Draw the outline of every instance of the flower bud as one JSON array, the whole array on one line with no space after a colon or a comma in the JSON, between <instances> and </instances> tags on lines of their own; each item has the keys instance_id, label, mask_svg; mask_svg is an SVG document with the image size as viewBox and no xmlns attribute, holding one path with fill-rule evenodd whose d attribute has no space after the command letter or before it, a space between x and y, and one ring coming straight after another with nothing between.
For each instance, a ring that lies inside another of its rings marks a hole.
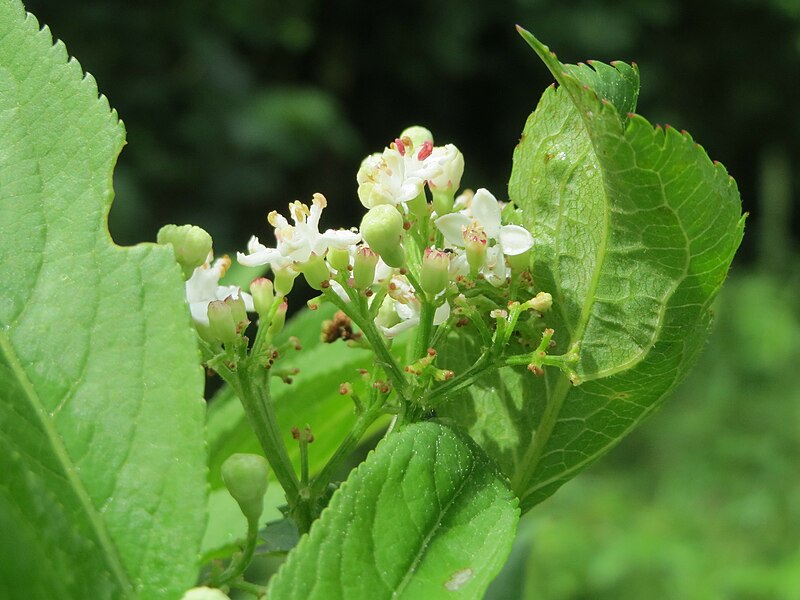
<instances>
[{"instance_id":1,"label":"flower bud","mask_svg":"<svg viewBox=\"0 0 800 600\"><path fill-rule=\"evenodd\" d=\"M403 219L397 209L390 205L383 204L370 209L363 218L360 228L362 235L372 249L379 254L386 264L392 267L398 268L404 266L405 258L402 242L404 235Z\"/></svg>"},{"instance_id":2,"label":"flower bud","mask_svg":"<svg viewBox=\"0 0 800 600\"><path fill-rule=\"evenodd\" d=\"M259 455L238 453L232 455L222 464L221 471L222 478L229 492L239 505L248 522L253 523L257 521L263 511L263 498L266 492L268 484L268 464L265 458Z\"/></svg>"},{"instance_id":3,"label":"flower bud","mask_svg":"<svg viewBox=\"0 0 800 600\"><path fill-rule=\"evenodd\" d=\"M420 126L412 126L405 129L400 135L400 139L408 138L411 142L414 148L420 147L426 142L433 143L433 137L431 132L427 128Z\"/></svg>"},{"instance_id":4,"label":"flower bud","mask_svg":"<svg viewBox=\"0 0 800 600\"><path fill-rule=\"evenodd\" d=\"M521 305L526 309L531 309L543 313L548 311L552 306L553 300L551 294L546 292L540 292L535 296Z\"/></svg>"},{"instance_id":5,"label":"flower bud","mask_svg":"<svg viewBox=\"0 0 800 600\"><path fill-rule=\"evenodd\" d=\"M446 287L449 279L449 265L450 259L447 253L435 248L426 248L422 264L420 276L420 285L425 292L431 296L435 296L442 292Z\"/></svg>"},{"instance_id":6,"label":"flower bud","mask_svg":"<svg viewBox=\"0 0 800 600\"><path fill-rule=\"evenodd\" d=\"M373 284L378 260L378 256L370 247L362 246L356 252L354 260L353 276L356 289L363 291L369 288Z\"/></svg>"},{"instance_id":7,"label":"flower bud","mask_svg":"<svg viewBox=\"0 0 800 600\"><path fill-rule=\"evenodd\" d=\"M247 316L245 303L243 298L240 293L237 297L229 296L223 301L231 308L231 315L236 329L237 335L241 334L250 322Z\"/></svg>"},{"instance_id":8,"label":"flower bud","mask_svg":"<svg viewBox=\"0 0 800 600\"><path fill-rule=\"evenodd\" d=\"M277 336L282 330L285 323L288 306L287 302L282 302L279 306L269 326L269 334L273 337Z\"/></svg>"},{"instance_id":9,"label":"flower bud","mask_svg":"<svg viewBox=\"0 0 800 600\"><path fill-rule=\"evenodd\" d=\"M330 266L338 272L342 272L346 271L350 265L350 254L347 248L330 246L328 250L327 255L327 260Z\"/></svg>"},{"instance_id":10,"label":"flower bud","mask_svg":"<svg viewBox=\"0 0 800 600\"><path fill-rule=\"evenodd\" d=\"M212 238L206 231L199 227L190 225L179 226L171 224L162 227L157 234L157 243L164 245L172 245L176 260L180 265L186 279L190 278L195 268L204 264L212 250Z\"/></svg>"},{"instance_id":11,"label":"flower bud","mask_svg":"<svg viewBox=\"0 0 800 600\"><path fill-rule=\"evenodd\" d=\"M432 158L438 161L441 167L441 172L428 180L428 183L431 190L449 191L453 196L460 185L464 170L464 157L454 144L447 144L446 146L434 149Z\"/></svg>"},{"instance_id":12,"label":"flower bud","mask_svg":"<svg viewBox=\"0 0 800 600\"><path fill-rule=\"evenodd\" d=\"M250 289L253 300L255 310L262 319L267 317L274 302L274 287L272 281L264 277L256 278L251 284Z\"/></svg>"},{"instance_id":13,"label":"flower bud","mask_svg":"<svg viewBox=\"0 0 800 600\"><path fill-rule=\"evenodd\" d=\"M237 329L232 312L231 306L227 303L223 301L213 301L208 304L207 314L211 331L216 340L225 344L229 344L235 341L237 337Z\"/></svg>"},{"instance_id":14,"label":"flower bud","mask_svg":"<svg viewBox=\"0 0 800 600\"><path fill-rule=\"evenodd\" d=\"M466 227L463 234L467 260L470 267L470 273L472 277L476 276L485 263L486 259L488 240L488 236L482 227L473 223Z\"/></svg>"},{"instance_id":15,"label":"flower bud","mask_svg":"<svg viewBox=\"0 0 800 600\"><path fill-rule=\"evenodd\" d=\"M197 587L187 590L181 598L181 600L230 600L230 597L217 588L204 587Z\"/></svg>"},{"instance_id":16,"label":"flower bud","mask_svg":"<svg viewBox=\"0 0 800 600\"><path fill-rule=\"evenodd\" d=\"M331 278L330 270L322 257L316 254L312 253L308 260L298 266L305 278L309 286L313 289L319 291L323 289L323 283L328 282Z\"/></svg>"}]
</instances>

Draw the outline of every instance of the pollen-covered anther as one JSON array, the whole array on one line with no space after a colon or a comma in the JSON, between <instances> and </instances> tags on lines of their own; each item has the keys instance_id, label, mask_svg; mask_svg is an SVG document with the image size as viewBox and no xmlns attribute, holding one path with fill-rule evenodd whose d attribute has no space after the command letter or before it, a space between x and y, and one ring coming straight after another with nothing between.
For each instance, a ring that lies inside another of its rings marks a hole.
<instances>
[{"instance_id":1,"label":"pollen-covered anther","mask_svg":"<svg viewBox=\"0 0 800 600\"><path fill-rule=\"evenodd\" d=\"M351 395L353 392L353 385L348 382L342 382L339 387L339 391L340 395Z\"/></svg>"},{"instance_id":2,"label":"pollen-covered anther","mask_svg":"<svg viewBox=\"0 0 800 600\"><path fill-rule=\"evenodd\" d=\"M425 140L422 144L420 149L416 156L417 160L422 161L430 157L433 152L433 142L430 140Z\"/></svg>"}]
</instances>

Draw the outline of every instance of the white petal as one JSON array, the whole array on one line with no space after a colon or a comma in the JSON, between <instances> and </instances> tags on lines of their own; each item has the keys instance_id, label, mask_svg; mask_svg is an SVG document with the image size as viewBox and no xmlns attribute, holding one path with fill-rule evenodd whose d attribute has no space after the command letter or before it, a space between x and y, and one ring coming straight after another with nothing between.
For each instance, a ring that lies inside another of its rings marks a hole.
<instances>
[{"instance_id":1,"label":"white petal","mask_svg":"<svg viewBox=\"0 0 800 600\"><path fill-rule=\"evenodd\" d=\"M330 282L331 288L344 302L349 303L350 299L345 290L337 281L331 280Z\"/></svg>"},{"instance_id":2,"label":"white petal","mask_svg":"<svg viewBox=\"0 0 800 600\"><path fill-rule=\"evenodd\" d=\"M451 213L442 216L436 219L435 224L443 234L447 242L453 246L464 247L464 242L463 233L465 228L471 223L471 219L462 213Z\"/></svg>"},{"instance_id":3,"label":"white petal","mask_svg":"<svg viewBox=\"0 0 800 600\"><path fill-rule=\"evenodd\" d=\"M405 331L416 327L419 323L419 318L418 317L403 321L389 328L381 327L382 330L385 336L390 339L395 337Z\"/></svg>"},{"instance_id":4,"label":"white petal","mask_svg":"<svg viewBox=\"0 0 800 600\"><path fill-rule=\"evenodd\" d=\"M190 310L193 320L201 324L205 325L209 324L207 313L208 307L210 300L209 301L193 302L190 303Z\"/></svg>"},{"instance_id":5,"label":"white petal","mask_svg":"<svg viewBox=\"0 0 800 600\"><path fill-rule=\"evenodd\" d=\"M434 314L433 325L439 325L445 322L449 318L450 314L450 306L448 302L445 302L444 304L437 308Z\"/></svg>"},{"instance_id":6,"label":"white petal","mask_svg":"<svg viewBox=\"0 0 800 600\"><path fill-rule=\"evenodd\" d=\"M526 229L520 226L514 225L506 225L500 228L499 235L499 242L503 250L504 254L513 256L524 253L532 247L533 243L533 238L530 232Z\"/></svg>"},{"instance_id":7,"label":"white petal","mask_svg":"<svg viewBox=\"0 0 800 600\"><path fill-rule=\"evenodd\" d=\"M265 248L262 250L247 255L237 251L237 261L241 264L245 266L255 267L273 263L275 259L280 257L282 255L275 249L269 248Z\"/></svg>"},{"instance_id":8,"label":"white petal","mask_svg":"<svg viewBox=\"0 0 800 600\"><path fill-rule=\"evenodd\" d=\"M501 212L500 207L496 199L488 190L481 188L475 194L472 200L471 207L472 216L477 220L484 229L488 237L492 239L496 239L499 233L501 225Z\"/></svg>"},{"instance_id":9,"label":"white petal","mask_svg":"<svg viewBox=\"0 0 800 600\"><path fill-rule=\"evenodd\" d=\"M409 177L404 180L399 188L395 192L394 203L403 203L411 201L419 195L422 190L425 180L418 177Z\"/></svg>"},{"instance_id":10,"label":"white petal","mask_svg":"<svg viewBox=\"0 0 800 600\"><path fill-rule=\"evenodd\" d=\"M361 241L361 234L349 230L341 229L338 230L328 229L321 235L328 247L333 247L339 249L347 249Z\"/></svg>"}]
</instances>

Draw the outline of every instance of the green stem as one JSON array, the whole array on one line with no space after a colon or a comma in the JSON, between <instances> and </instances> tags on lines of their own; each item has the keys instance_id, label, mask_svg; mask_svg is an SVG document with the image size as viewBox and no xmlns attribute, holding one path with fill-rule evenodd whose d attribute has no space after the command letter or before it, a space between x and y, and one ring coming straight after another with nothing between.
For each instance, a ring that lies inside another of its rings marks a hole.
<instances>
[{"instance_id":1,"label":"green stem","mask_svg":"<svg viewBox=\"0 0 800 600\"><path fill-rule=\"evenodd\" d=\"M266 596L267 588L266 586L262 586L242 580L233 581L228 584L231 588L240 590L253 595L257 598L262 598Z\"/></svg>"},{"instance_id":2,"label":"green stem","mask_svg":"<svg viewBox=\"0 0 800 600\"><path fill-rule=\"evenodd\" d=\"M234 386L237 391L249 422L278 480L286 494L290 509L295 510L299 501L299 495L300 485L285 446L276 417L272 408L267 379L269 375L268 371L263 377L264 381L259 384L254 385L252 374L249 369L241 369L238 374L238 385ZM258 369L259 365L248 365ZM297 523L301 528L303 524Z\"/></svg>"},{"instance_id":3,"label":"green stem","mask_svg":"<svg viewBox=\"0 0 800 600\"><path fill-rule=\"evenodd\" d=\"M228 566L226 570L221 573L216 581L217 587L227 584L242 575L249 565L254 554L258 539L258 519L248 520L248 529L245 547L241 554L237 555Z\"/></svg>"},{"instance_id":4,"label":"green stem","mask_svg":"<svg viewBox=\"0 0 800 600\"><path fill-rule=\"evenodd\" d=\"M367 339L376 355L376 363L384 369L391 380L393 385L401 397L405 399L406 380L390 351L371 319L365 317L357 306L356 302L346 303L332 290L326 288L325 293L326 298L348 315L359 328Z\"/></svg>"},{"instance_id":5,"label":"green stem","mask_svg":"<svg viewBox=\"0 0 800 600\"><path fill-rule=\"evenodd\" d=\"M432 332L433 322L435 311L432 303L425 298L421 298L420 323L415 342L414 359L420 358L426 355L430 343Z\"/></svg>"},{"instance_id":6,"label":"green stem","mask_svg":"<svg viewBox=\"0 0 800 600\"><path fill-rule=\"evenodd\" d=\"M435 400L447 395L452 394L470 385L485 374L488 371L497 368L497 361L491 359L491 355L489 351L485 351L467 370L460 373L450 380L445 382L431 390L425 399L425 404L431 406L435 406Z\"/></svg>"}]
</instances>

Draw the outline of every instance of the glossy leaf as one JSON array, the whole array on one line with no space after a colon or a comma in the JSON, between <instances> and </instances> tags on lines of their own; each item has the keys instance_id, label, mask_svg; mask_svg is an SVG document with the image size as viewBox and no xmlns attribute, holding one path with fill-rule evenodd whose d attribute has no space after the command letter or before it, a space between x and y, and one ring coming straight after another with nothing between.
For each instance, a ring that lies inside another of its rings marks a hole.
<instances>
[{"instance_id":1,"label":"glossy leaf","mask_svg":"<svg viewBox=\"0 0 800 600\"><path fill-rule=\"evenodd\" d=\"M113 165L124 143L125 130L94 82L37 21L15 0L0 4L0 274L0 504L0 598L177 598L197 577L197 556L205 518L205 460L203 428L202 376L193 332L184 299L181 273L169 250L153 246L115 247L107 231L106 218L113 195L111 180Z\"/></svg>"},{"instance_id":2,"label":"glossy leaf","mask_svg":"<svg viewBox=\"0 0 800 600\"><path fill-rule=\"evenodd\" d=\"M333 497L329 506L296 548L270 585L269 595L283 599L402 599L479 598L507 558L518 519L517 502L503 478L479 448L468 438L438 423L426 422L411 425L383 440Z\"/></svg>"},{"instance_id":3,"label":"glossy leaf","mask_svg":"<svg viewBox=\"0 0 800 600\"><path fill-rule=\"evenodd\" d=\"M526 511L607 451L656 408L672 388L687 374L704 342L711 317L709 307L724 280L743 233L740 198L735 183L720 164L712 162L688 134L650 125L645 119L632 113L638 93L638 71L623 63L570 66L562 64L528 32L522 34L553 73L560 86L548 88L526 125L514 157L508 196L522 209L524 222L534 235L533 277L538 287L553 294L554 305L544 322L555 329L556 353L565 352L575 342L581 343L581 357L576 369L580 385L573 385L562 372L550 367L543 378L535 378L523 369L504 369L494 378L483 380L442 412L466 425L474 437L503 465ZM448 352L455 371L477 352L462 339Z\"/></svg>"}]
</instances>

